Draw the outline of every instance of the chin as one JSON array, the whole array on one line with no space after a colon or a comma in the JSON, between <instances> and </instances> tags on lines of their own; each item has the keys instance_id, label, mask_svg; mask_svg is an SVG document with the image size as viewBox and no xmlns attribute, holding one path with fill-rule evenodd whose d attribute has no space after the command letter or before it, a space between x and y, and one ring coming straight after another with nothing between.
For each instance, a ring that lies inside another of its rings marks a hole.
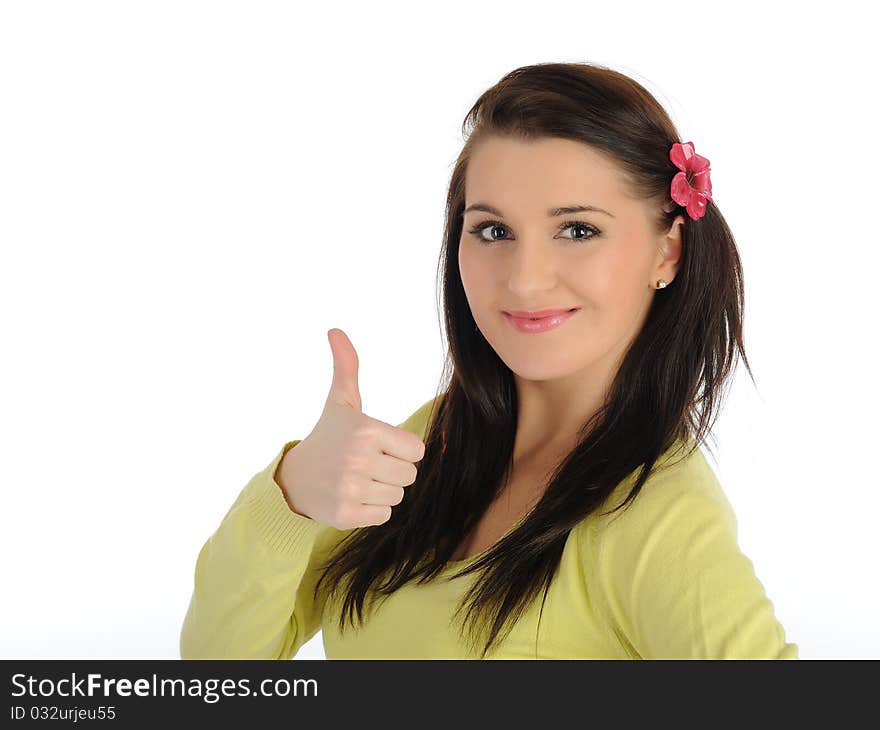
<instances>
[{"instance_id":1,"label":"chin","mask_svg":"<svg viewBox=\"0 0 880 730\"><path fill-rule=\"evenodd\" d=\"M541 353L536 351L526 356L520 355L512 357L500 356L509 369L520 378L532 381L549 381L564 378L577 372L578 368L572 367L571 363L563 356L557 357L550 353Z\"/></svg>"}]
</instances>

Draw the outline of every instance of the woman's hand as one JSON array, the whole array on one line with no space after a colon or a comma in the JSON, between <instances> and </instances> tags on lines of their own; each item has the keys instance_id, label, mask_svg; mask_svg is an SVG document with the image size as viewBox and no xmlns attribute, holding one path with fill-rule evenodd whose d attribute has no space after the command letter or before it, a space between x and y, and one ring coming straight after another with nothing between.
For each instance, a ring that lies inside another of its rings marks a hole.
<instances>
[{"instance_id":1,"label":"woman's hand","mask_svg":"<svg viewBox=\"0 0 880 730\"><path fill-rule=\"evenodd\" d=\"M390 519L392 507L402 501L405 487L413 483L417 475L416 463L424 457L425 444L411 432L362 414L358 380L358 355L343 330L333 329L328 332L334 363L333 381L321 417L308 436L285 454L277 470L277 480L294 512L341 530L381 524Z\"/></svg>"}]
</instances>

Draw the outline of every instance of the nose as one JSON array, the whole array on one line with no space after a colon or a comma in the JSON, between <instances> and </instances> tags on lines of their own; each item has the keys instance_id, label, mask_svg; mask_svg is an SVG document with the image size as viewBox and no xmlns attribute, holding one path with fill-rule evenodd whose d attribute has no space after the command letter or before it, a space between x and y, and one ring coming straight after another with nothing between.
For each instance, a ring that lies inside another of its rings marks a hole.
<instances>
[{"instance_id":1,"label":"nose","mask_svg":"<svg viewBox=\"0 0 880 730\"><path fill-rule=\"evenodd\" d=\"M538 241L532 241L514 246L509 255L508 288L513 292L523 301L533 300L532 293L552 289L555 285L557 278L557 261L551 246Z\"/></svg>"}]
</instances>

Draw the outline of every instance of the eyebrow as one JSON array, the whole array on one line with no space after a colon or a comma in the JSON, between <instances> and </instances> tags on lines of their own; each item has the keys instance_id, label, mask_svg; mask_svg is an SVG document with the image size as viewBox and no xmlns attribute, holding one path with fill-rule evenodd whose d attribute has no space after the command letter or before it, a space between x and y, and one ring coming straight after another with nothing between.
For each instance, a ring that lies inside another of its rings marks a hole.
<instances>
[{"instance_id":1,"label":"eyebrow","mask_svg":"<svg viewBox=\"0 0 880 730\"><path fill-rule=\"evenodd\" d=\"M616 217L607 211L598 207L589 205L570 205L556 208L552 208L547 211L547 217L554 217L581 212L592 212L603 213L613 218ZM483 203L474 203L464 209L462 216L470 211L481 211L503 217L505 216L501 211L493 206Z\"/></svg>"}]
</instances>

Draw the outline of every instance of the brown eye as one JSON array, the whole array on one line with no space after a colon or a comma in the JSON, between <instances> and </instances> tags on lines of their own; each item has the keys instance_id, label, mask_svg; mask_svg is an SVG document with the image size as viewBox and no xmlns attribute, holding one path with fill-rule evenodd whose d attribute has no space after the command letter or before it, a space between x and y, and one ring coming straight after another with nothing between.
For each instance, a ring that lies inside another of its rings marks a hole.
<instances>
[{"instance_id":1,"label":"brown eye","mask_svg":"<svg viewBox=\"0 0 880 730\"><path fill-rule=\"evenodd\" d=\"M481 242L489 243L499 239L486 239L482 234L484 230L489 229L505 228L504 224L498 221L484 221L469 230L469 233L476 236Z\"/></svg>"},{"instance_id":2,"label":"brown eye","mask_svg":"<svg viewBox=\"0 0 880 730\"><path fill-rule=\"evenodd\" d=\"M583 221L566 221L559 226L558 230L563 231L569 228L576 228L582 231L582 235L572 237L568 236L563 236L565 239L576 242L586 242L598 237L602 234L596 227ZM487 238L483 236L483 232L488 229L498 229L507 230L505 224L496 220L486 220L469 229L468 232L476 237L480 243L491 244L506 237L500 238Z\"/></svg>"},{"instance_id":3,"label":"brown eye","mask_svg":"<svg viewBox=\"0 0 880 730\"><path fill-rule=\"evenodd\" d=\"M584 232L584 234L580 236L576 236L570 239L575 241L582 240L589 240L598 236L599 232L595 227L581 221L570 221L562 224L561 229L562 230L569 228L577 228Z\"/></svg>"}]
</instances>

